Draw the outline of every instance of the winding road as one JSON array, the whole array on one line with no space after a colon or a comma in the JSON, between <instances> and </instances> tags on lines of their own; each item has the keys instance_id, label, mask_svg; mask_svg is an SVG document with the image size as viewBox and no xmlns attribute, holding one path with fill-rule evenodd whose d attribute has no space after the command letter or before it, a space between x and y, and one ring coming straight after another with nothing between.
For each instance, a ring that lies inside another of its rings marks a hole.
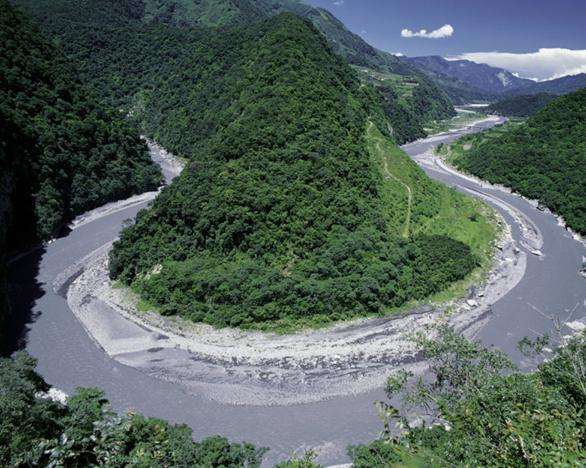
<instances>
[{"instance_id":1,"label":"winding road","mask_svg":"<svg viewBox=\"0 0 586 468\"><path fill-rule=\"evenodd\" d=\"M382 389L310 403L285 406L238 406L220 403L182 386L154 377L110 358L90 337L69 308L65 295L67 287L55 291L52 286L57 278L87 255L116 238L125 221L135 216L156 194L146 194L79 220L69 234L38 250L16 259L10 266L10 276L18 308L29 315L24 345L29 353L38 359L38 370L50 384L69 393L79 386L98 386L104 390L114 409L124 411L130 409L192 427L196 438L218 434L272 448L265 460L267 466L291 455L294 451L312 448L318 450L322 464L347 462L346 445L369 441L379 433L381 426L373 402L385 398ZM506 350L521 366L525 364L516 350L516 344L523 336L549 331L553 325L546 315L556 315L562 322L586 320L586 280L578 274L586 248L561 227L553 215L537 210L533 205L519 197L457 175L442 165L432 154L433 147L440 143L447 143L466 133L479 131L493 125L496 121L485 121L469 128L406 145L404 149L432 177L467 193L482 197L495 206L511 227L513 237L527 254L526 274L511 291L495 303L485 320L471 332L485 343ZM542 240L538 256L536 246L526 245L527 225L539 233ZM171 178L174 169L163 166L166 177Z\"/></svg>"}]
</instances>

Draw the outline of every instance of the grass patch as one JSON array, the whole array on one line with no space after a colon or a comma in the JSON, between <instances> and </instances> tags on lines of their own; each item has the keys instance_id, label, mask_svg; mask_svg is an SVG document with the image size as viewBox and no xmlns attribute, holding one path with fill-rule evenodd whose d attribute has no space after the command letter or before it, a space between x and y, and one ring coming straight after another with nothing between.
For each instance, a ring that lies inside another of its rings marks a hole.
<instances>
[{"instance_id":1,"label":"grass patch","mask_svg":"<svg viewBox=\"0 0 586 468\"><path fill-rule=\"evenodd\" d=\"M500 234L499 217L494 209L480 200L460 193L444 184L431 180L421 183L422 171L403 151L382 135L374 125L369 125L367 132L368 149L382 171L386 165L391 173L404 184L411 188L413 200L410 211L411 222L406 229L406 211L396 210L398 198L403 197L399 202L405 203L407 197L406 190L398 189L396 180L386 179L381 191L386 207L390 230L396 232L400 229L409 235L445 235L466 244L480 260L480 266L464 279L453 284L446 289L422 301L413 301L398 308L389 308L386 313L395 313L407 310L421 303L440 303L464 297L470 287L484 278L492 265L495 241ZM463 150L467 139L463 138L457 142ZM447 151L443 144L439 151ZM427 210L431 205L434 210Z\"/></svg>"}]
</instances>

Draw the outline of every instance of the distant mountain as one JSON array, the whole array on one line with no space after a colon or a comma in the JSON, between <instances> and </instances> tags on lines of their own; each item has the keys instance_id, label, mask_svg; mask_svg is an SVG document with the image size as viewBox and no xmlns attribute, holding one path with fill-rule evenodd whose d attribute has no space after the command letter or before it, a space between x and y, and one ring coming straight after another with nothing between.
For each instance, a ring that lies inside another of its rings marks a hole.
<instances>
[{"instance_id":1,"label":"distant mountain","mask_svg":"<svg viewBox=\"0 0 586 468\"><path fill-rule=\"evenodd\" d=\"M493 101L497 99L497 94L487 92L473 86L457 78L440 73L429 71L424 72L434 84L442 89L449 97L454 105L460 105L473 102L486 101Z\"/></svg>"},{"instance_id":2,"label":"distant mountain","mask_svg":"<svg viewBox=\"0 0 586 468\"><path fill-rule=\"evenodd\" d=\"M447 93L455 104L479 100L497 101L501 96L517 96L543 94L561 95L577 91L586 87L586 74L564 77L548 81L540 82L518 77L506 70L466 60L447 60L439 56L425 56L423 57L407 57L403 59L423 72Z\"/></svg>"},{"instance_id":3,"label":"distant mountain","mask_svg":"<svg viewBox=\"0 0 586 468\"><path fill-rule=\"evenodd\" d=\"M487 108L487 112L510 117L527 117L534 114L543 108L558 96L546 93L540 93L533 95L521 95L508 98L499 101L492 104Z\"/></svg>"},{"instance_id":4,"label":"distant mountain","mask_svg":"<svg viewBox=\"0 0 586 468\"><path fill-rule=\"evenodd\" d=\"M586 87L586 73L570 76L566 76L556 79L540 82L532 82L525 86L511 91L506 94L515 95L523 95L543 93L547 93L557 95L561 95L576 92Z\"/></svg>"},{"instance_id":5,"label":"distant mountain","mask_svg":"<svg viewBox=\"0 0 586 468\"><path fill-rule=\"evenodd\" d=\"M531 80L520 78L514 75L509 71L484 64L480 64L466 60L448 60L439 56L426 56L422 57L407 58L409 62L424 72L431 76L443 75L449 77L454 78L476 89L489 94L498 94L506 91L520 88L533 83Z\"/></svg>"}]
</instances>

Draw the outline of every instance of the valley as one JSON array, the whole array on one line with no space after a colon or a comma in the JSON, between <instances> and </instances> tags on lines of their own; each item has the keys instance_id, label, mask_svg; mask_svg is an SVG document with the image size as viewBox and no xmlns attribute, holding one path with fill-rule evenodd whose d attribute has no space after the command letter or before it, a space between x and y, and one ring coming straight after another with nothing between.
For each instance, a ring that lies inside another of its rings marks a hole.
<instances>
[{"instance_id":1,"label":"valley","mask_svg":"<svg viewBox=\"0 0 586 468\"><path fill-rule=\"evenodd\" d=\"M11 263L11 274L21 291L35 291L34 319L28 326L27 350L39 360L38 369L48 382L69 393L77 386L100 384L115 409L124 410L129 407L147 414L190 424L197 438L220 432L236 440L245 439L273 449L264 461L268 464L288 456L293 449L316 447L324 464L345 461L345 445L370 440L378 433L379 421L372 401L383 398L382 391L375 388L362 393L293 406L234 405L216 401L226 394L242 397L243 393L224 380L213 378L202 386L177 385L176 378L148 363L160 356L177 365L178 351L145 347L142 358L137 354L124 356L124 360L110 358L91 338L71 310L64 296L86 256L115 239L124 222L140 209L138 205L97 217L47 246L46 251L34 253ZM484 313L463 327L470 334L507 351L522 365L523 358L516 349L516 343L526 332L528 324L537 332L548 330L553 324L543 315L554 314L564 321L583 319L586 312L583 305L583 279L577 274L585 247L558 225L555 218L517 197L463 178L437 164L432 152L434 146L451 141L466 133L482 130L498 121L491 120L469 128L408 145L404 148L433 177L468 193L485 194L508 223L521 256L526 258L526 272L513 290L498 300ZM117 339L124 339L129 329L117 318L108 334ZM199 371L214 376L212 362L203 361ZM540 257L530 254L541 238L543 243ZM526 239L524 233L532 230L539 234ZM32 284L30 272L37 268L36 281ZM56 278L65 288L53 289ZM365 334L363 328L359 327L351 333Z\"/></svg>"},{"instance_id":2,"label":"valley","mask_svg":"<svg viewBox=\"0 0 586 468\"><path fill-rule=\"evenodd\" d=\"M314 468L343 464L344 468L385 468L407 466L575 466L585 461L586 347L586 61L580 16L544 2L529 23L520 10L475 4L455 10L421 0L354 2L313 0L0 0L0 466L158 466Z\"/></svg>"}]
</instances>

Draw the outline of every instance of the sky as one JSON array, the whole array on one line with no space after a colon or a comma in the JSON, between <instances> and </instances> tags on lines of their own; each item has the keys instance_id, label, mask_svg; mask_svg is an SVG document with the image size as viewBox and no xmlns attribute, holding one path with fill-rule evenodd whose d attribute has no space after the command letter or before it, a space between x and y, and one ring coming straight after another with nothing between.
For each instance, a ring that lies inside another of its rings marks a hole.
<instances>
[{"instance_id":1,"label":"sky","mask_svg":"<svg viewBox=\"0 0 586 468\"><path fill-rule=\"evenodd\" d=\"M586 0L302 0L306 3L328 9L351 30L379 49L408 56L439 55L449 58L461 58L504 68L524 77L540 80L555 78L569 74L586 73Z\"/></svg>"}]
</instances>

